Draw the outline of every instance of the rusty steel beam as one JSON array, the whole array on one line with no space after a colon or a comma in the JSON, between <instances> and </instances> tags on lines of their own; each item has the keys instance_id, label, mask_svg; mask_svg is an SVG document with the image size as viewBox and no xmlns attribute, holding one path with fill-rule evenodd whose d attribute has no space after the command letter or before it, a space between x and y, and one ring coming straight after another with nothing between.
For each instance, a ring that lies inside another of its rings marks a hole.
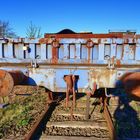
<instances>
[{"instance_id":1,"label":"rusty steel beam","mask_svg":"<svg viewBox=\"0 0 140 140\"><path fill-rule=\"evenodd\" d=\"M88 34L84 33L86 34L80 33L76 33L78 34L45 34L44 39L47 38L53 37L56 38L83 38L87 39L92 38L123 38L123 34L121 33L115 33L117 34L113 33L115 34L108 33L110 34L94 34L90 33ZM41 42L45 40L41 39Z\"/></svg>"},{"instance_id":2,"label":"rusty steel beam","mask_svg":"<svg viewBox=\"0 0 140 140\"><path fill-rule=\"evenodd\" d=\"M14 85L18 85L19 84L23 81L25 77L23 73L20 71L10 71L0 70L0 96L3 97L7 96L12 92Z\"/></svg>"}]
</instances>

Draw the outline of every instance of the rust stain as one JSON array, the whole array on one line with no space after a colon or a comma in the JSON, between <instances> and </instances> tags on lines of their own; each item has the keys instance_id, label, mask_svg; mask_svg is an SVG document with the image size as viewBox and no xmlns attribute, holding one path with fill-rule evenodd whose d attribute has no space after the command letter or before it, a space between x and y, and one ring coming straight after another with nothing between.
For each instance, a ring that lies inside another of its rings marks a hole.
<instances>
[{"instance_id":1,"label":"rust stain","mask_svg":"<svg viewBox=\"0 0 140 140\"><path fill-rule=\"evenodd\" d=\"M48 43L48 39L46 38L41 38L39 41L40 44L47 44Z\"/></svg>"},{"instance_id":2,"label":"rust stain","mask_svg":"<svg viewBox=\"0 0 140 140\"><path fill-rule=\"evenodd\" d=\"M56 40L54 37L54 39L51 44L52 44L52 63L56 64L57 62L58 64L58 47L60 46L59 41L60 40Z\"/></svg>"},{"instance_id":3,"label":"rust stain","mask_svg":"<svg viewBox=\"0 0 140 140\"><path fill-rule=\"evenodd\" d=\"M58 48L52 47L52 63L56 64L57 62L58 64Z\"/></svg>"},{"instance_id":4,"label":"rust stain","mask_svg":"<svg viewBox=\"0 0 140 140\"><path fill-rule=\"evenodd\" d=\"M88 39L86 43L86 47L88 48L92 48L94 44L92 40L90 39Z\"/></svg>"},{"instance_id":5,"label":"rust stain","mask_svg":"<svg viewBox=\"0 0 140 140\"><path fill-rule=\"evenodd\" d=\"M88 60L87 60L89 64L90 62L90 58L91 56L90 55L91 49L94 45L93 41L90 39L88 39L86 43L86 46L88 50Z\"/></svg>"},{"instance_id":6,"label":"rust stain","mask_svg":"<svg viewBox=\"0 0 140 140\"><path fill-rule=\"evenodd\" d=\"M124 44L128 44L129 43L129 39L127 38L124 39Z\"/></svg>"},{"instance_id":7,"label":"rust stain","mask_svg":"<svg viewBox=\"0 0 140 140\"><path fill-rule=\"evenodd\" d=\"M121 58L122 60L124 55L124 49L125 51L124 47L125 45L123 43L122 47L122 51Z\"/></svg>"},{"instance_id":8,"label":"rust stain","mask_svg":"<svg viewBox=\"0 0 140 140\"><path fill-rule=\"evenodd\" d=\"M102 43L101 42L101 38L98 39L98 44Z\"/></svg>"},{"instance_id":9,"label":"rust stain","mask_svg":"<svg viewBox=\"0 0 140 140\"><path fill-rule=\"evenodd\" d=\"M59 47L59 41L55 39L54 39L51 44L52 44L53 47Z\"/></svg>"},{"instance_id":10,"label":"rust stain","mask_svg":"<svg viewBox=\"0 0 140 140\"><path fill-rule=\"evenodd\" d=\"M6 71L2 70L0 70L0 77L4 77L6 73Z\"/></svg>"},{"instance_id":11,"label":"rust stain","mask_svg":"<svg viewBox=\"0 0 140 140\"><path fill-rule=\"evenodd\" d=\"M121 62L118 58L116 61L117 68L118 67L122 66L121 65Z\"/></svg>"},{"instance_id":12,"label":"rust stain","mask_svg":"<svg viewBox=\"0 0 140 140\"><path fill-rule=\"evenodd\" d=\"M136 45L130 45L130 50L131 48L134 52L136 48Z\"/></svg>"},{"instance_id":13,"label":"rust stain","mask_svg":"<svg viewBox=\"0 0 140 140\"><path fill-rule=\"evenodd\" d=\"M110 80L116 72L115 70L110 70L112 71L108 70L104 70L106 69L102 70L95 70L91 71L90 75L91 79L92 82L92 79L95 83L96 82L99 87L105 87L109 85L110 85Z\"/></svg>"},{"instance_id":14,"label":"rust stain","mask_svg":"<svg viewBox=\"0 0 140 140\"><path fill-rule=\"evenodd\" d=\"M87 39L92 38L123 38L123 34L122 33L118 33L114 34L116 33L101 34L94 34L90 33L86 34L85 32L85 34L81 33L76 33L78 34L45 34L44 37L47 38L51 38L53 35L56 39L59 38L83 38Z\"/></svg>"}]
</instances>

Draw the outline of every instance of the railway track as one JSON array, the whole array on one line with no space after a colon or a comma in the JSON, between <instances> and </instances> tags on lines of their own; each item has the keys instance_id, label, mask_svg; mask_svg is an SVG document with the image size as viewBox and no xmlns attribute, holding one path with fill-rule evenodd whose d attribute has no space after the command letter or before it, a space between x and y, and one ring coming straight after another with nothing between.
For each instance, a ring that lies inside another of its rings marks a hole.
<instances>
[{"instance_id":1,"label":"railway track","mask_svg":"<svg viewBox=\"0 0 140 140\"><path fill-rule=\"evenodd\" d=\"M25 139L27 140L34 139L38 139L43 140L48 139L52 140L53 139L80 139L85 139L89 140L94 138L96 140L100 139L107 140L111 139L114 140L115 138L115 133L114 128L110 114L108 110L107 104L104 104L104 106L102 106L97 98L92 98L90 99L89 118L87 121L86 116L86 96L82 94L79 94L77 98L78 98L76 102L76 108L72 109L71 110L72 102L71 100L70 105L67 109L65 106L65 99L61 99L64 97L62 95L60 99L58 102L54 102L46 106L46 110L42 113L41 117L37 120L36 124L32 127L32 129L26 137Z\"/></svg>"},{"instance_id":2,"label":"railway track","mask_svg":"<svg viewBox=\"0 0 140 140\"><path fill-rule=\"evenodd\" d=\"M13 109L18 111L18 114L16 114L16 120L13 119L12 121L8 122L5 121L6 126L1 127L1 132L3 132L3 139L20 140L24 139L29 140L54 140L58 139L63 140L67 139L70 140L75 140L79 139L90 140L90 139L99 140L103 139L104 140L115 139L116 137L120 139L135 139L140 138L139 120L140 118L140 109L139 107L140 103L135 101L131 101L128 97L119 98L121 97L111 97L109 101L109 106L106 100L103 102L97 98L90 98L89 118L87 121L87 96L81 93L77 94L76 107L72 111L72 95L67 109L65 106L66 101L65 94L54 94L59 96L57 101L50 104L48 102L48 94L46 94L45 90L31 87L29 91L24 87L16 87L15 94L22 90L21 95L18 95L11 106L5 110L9 109L8 115L12 110L13 105L17 105ZM28 97L22 97L22 92L28 93L29 92L36 92ZM32 118L30 122L26 124L24 123L28 118ZM20 112L24 112L24 114L19 114L19 106L22 107ZM29 107L33 110L23 110ZM114 134L116 129L117 136ZM27 118L24 118L25 113ZM24 122L22 126L21 121ZM115 124L115 129L113 128Z\"/></svg>"}]
</instances>

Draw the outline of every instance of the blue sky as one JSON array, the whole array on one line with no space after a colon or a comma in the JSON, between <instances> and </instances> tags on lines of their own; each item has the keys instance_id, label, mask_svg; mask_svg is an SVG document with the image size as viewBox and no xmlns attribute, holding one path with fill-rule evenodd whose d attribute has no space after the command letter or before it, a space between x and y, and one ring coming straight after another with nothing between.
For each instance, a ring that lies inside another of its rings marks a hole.
<instances>
[{"instance_id":1,"label":"blue sky","mask_svg":"<svg viewBox=\"0 0 140 140\"><path fill-rule=\"evenodd\" d=\"M43 34L47 32L51 32L51 33L60 31L61 29L68 28L78 32L83 31L91 31L94 33L103 33L108 32L109 29L115 30L130 29L136 29L139 34L140 32L140 0L0 0L0 20L9 21L14 30L19 36L24 37L26 36L26 29L31 20L36 26L40 26Z\"/></svg>"}]
</instances>

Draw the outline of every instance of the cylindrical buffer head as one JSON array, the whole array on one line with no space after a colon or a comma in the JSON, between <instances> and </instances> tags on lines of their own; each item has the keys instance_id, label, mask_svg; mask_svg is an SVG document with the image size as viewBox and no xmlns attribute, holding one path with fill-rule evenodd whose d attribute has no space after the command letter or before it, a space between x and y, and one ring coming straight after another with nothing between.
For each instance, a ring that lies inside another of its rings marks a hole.
<instances>
[{"instance_id":1,"label":"cylindrical buffer head","mask_svg":"<svg viewBox=\"0 0 140 140\"><path fill-rule=\"evenodd\" d=\"M12 77L14 82L14 85L18 85L22 83L25 78L25 74L24 76L23 72L19 71L8 71Z\"/></svg>"},{"instance_id":2,"label":"cylindrical buffer head","mask_svg":"<svg viewBox=\"0 0 140 140\"><path fill-rule=\"evenodd\" d=\"M7 96L11 93L14 86L15 85L17 85L21 83L24 79L24 74L20 71L10 71L0 70L0 96L3 97Z\"/></svg>"},{"instance_id":3,"label":"cylindrical buffer head","mask_svg":"<svg viewBox=\"0 0 140 140\"><path fill-rule=\"evenodd\" d=\"M123 85L126 92L130 95L140 100L140 72L135 72L133 73L129 73L125 74L122 78Z\"/></svg>"},{"instance_id":4,"label":"cylindrical buffer head","mask_svg":"<svg viewBox=\"0 0 140 140\"><path fill-rule=\"evenodd\" d=\"M0 96L3 97L8 96L12 90L14 86L14 82L12 76L11 77L10 73L6 72L8 71L0 70Z\"/></svg>"}]
</instances>

